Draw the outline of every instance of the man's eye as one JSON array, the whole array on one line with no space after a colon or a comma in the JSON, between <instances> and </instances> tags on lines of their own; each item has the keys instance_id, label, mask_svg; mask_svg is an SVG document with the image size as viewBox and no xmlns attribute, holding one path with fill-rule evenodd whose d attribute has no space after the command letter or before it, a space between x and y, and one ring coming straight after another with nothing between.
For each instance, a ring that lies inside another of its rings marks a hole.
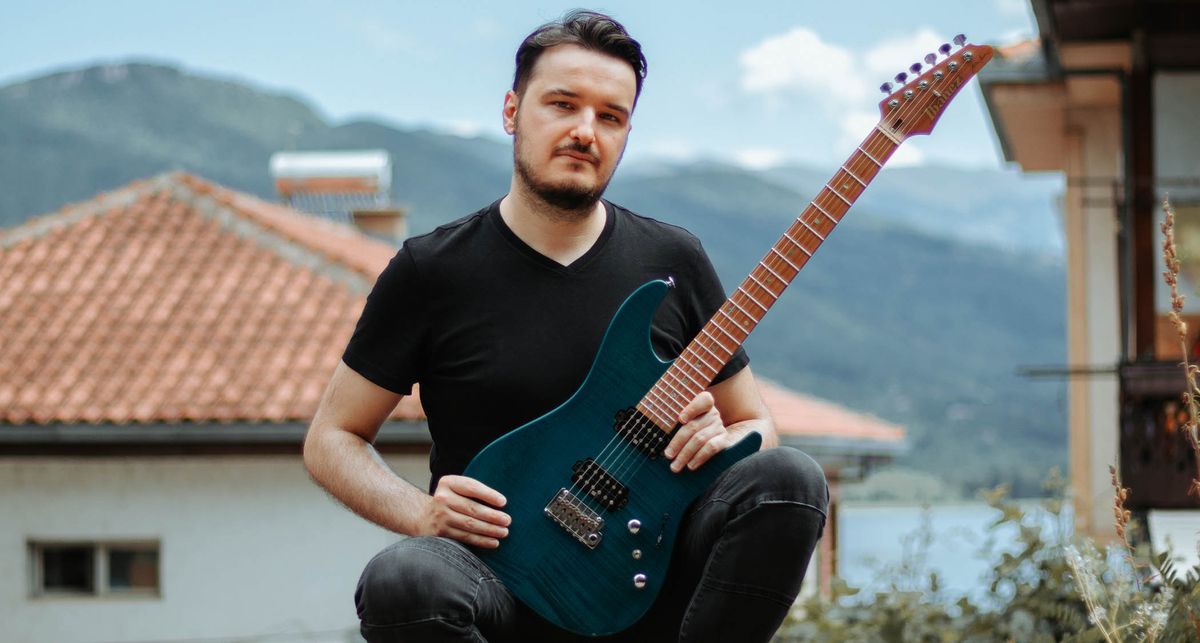
<instances>
[{"instance_id":1,"label":"man's eye","mask_svg":"<svg viewBox=\"0 0 1200 643\"><path fill-rule=\"evenodd\" d=\"M604 113L600 115L600 118L619 124L621 121L619 117L613 114Z\"/></svg>"},{"instance_id":2,"label":"man's eye","mask_svg":"<svg viewBox=\"0 0 1200 643\"><path fill-rule=\"evenodd\" d=\"M563 109L569 109L572 107L570 103L563 101L556 101L552 103L556 108Z\"/></svg>"}]
</instances>

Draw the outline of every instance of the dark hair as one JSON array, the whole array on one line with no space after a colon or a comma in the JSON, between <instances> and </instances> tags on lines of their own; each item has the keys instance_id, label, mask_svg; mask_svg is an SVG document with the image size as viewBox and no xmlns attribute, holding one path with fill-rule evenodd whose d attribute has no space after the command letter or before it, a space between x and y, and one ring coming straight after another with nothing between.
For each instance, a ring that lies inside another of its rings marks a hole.
<instances>
[{"instance_id":1,"label":"dark hair","mask_svg":"<svg viewBox=\"0 0 1200 643\"><path fill-rule=\"evenodd\" d=\"M635 101L640 94L648 66L639 43L630 36L622 25L612 18L601 13L577 9L566 14L560 20L544 24L528 35L518 48L515 59L516 63L512 90L519 94L523 92L538 58L548 48L564 44L572 44L615 57L629 64L635 73L636 86Z\"/></svg>"}]
</instances>

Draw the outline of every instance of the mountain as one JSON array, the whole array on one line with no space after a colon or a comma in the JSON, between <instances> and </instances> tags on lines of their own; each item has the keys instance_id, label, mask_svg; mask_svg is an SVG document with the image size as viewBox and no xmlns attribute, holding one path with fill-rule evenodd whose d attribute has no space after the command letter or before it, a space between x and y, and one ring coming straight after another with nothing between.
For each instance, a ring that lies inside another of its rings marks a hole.
<instances>
[{"instance_id":1,"label":"mountain","mask_svg":"<svg viewBox=\"0 0 1200 643\"><path fill-rule=\"evenodd\" d=\"M1054 183L1003 172L939 168L886 168L747 343L757 374L907 426L912 447L903 464L930 472L966 489L1010 481L1018 492L1036 493L1045 470L1066 460L1064 386L1023 380L1015 374L1020 365L1064 363L1064 268L1052 204ZM408 209L414 234L475 210L504 193L509 183L511 148L507 142L410 129L370 120L334 124L304 99L148 62L66 70L0 88L0 227L165 170L182 169L266 198L273 198L267 158L277 150L383 148L393 155L393 193ZM759 172L709 162L622 168L607 196L639 212L687 227L703 241L728 289L738 284L834 169L782 168Z\"/></svg>"}]
</instances>

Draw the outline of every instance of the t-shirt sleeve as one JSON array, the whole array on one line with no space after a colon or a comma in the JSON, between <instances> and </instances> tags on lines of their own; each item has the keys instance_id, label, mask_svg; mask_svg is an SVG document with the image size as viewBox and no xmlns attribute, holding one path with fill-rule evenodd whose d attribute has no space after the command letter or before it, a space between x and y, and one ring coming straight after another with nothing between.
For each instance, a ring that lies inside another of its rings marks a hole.
<instances>
[{"instance_id":1,"label":"t-shirt sleeve","mask_svg":"<svg viewBox=\"0 0 1200 643\"><path fill-rule=\"evenodd\" d=\"M695 336L714 315L727 298L719 278L700 242L696 240L693 272L694 288L688 289L689 296L687 307L688 322L695 326L687 331L690 336ZM750 361L743 347L739 346L732 357L713 379L712 385L727 379L742 370Z\"/></svg>"},{"instance_id":2,"label":"t-shirt sleeve","mask_svg":"<svg viewBox=\"0 0 1200 643\"><path fill-rule=\"evenodd\" d=\"M425 362L426 335L429 327L421 279L409 248L405 246L398 251L378 278L366 301L363 311L342 357L346 365L374 383L395 393L405 395L411 394L412 385L419 381Z\"/></svg>"}]
</instances>

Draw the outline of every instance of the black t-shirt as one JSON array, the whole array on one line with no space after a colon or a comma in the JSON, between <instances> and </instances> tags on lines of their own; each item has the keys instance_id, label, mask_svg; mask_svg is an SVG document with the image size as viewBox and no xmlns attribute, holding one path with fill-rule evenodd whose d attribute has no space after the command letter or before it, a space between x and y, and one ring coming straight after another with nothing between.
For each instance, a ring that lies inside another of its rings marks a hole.
<instances>
[{"instance_id":1,"label":"black t-shirt","mask_svg":"<svg viewBox=\"0 0 1200 643\"><path fill-rule=\"evenodd\" d=\"M417 381L434 444L431 455L432 489L442 475L461 473L476 453L501 435L551 410L569 398L584 381L611 318L628 295L647 281L672 277L675 283L655 315L651 333L654 349L664 360L676 357L724 302L725 293L698 240L684 229L645 218L605 201L607 225L591 249L567 267L527 246L503 223L497 202L473 214L406 241L377 280L343 356L344 363L367 379L395 393L408 394ZM740 348L714 381L726 379L744 367L749 359Z\"/></svg>"}]
</instances>

